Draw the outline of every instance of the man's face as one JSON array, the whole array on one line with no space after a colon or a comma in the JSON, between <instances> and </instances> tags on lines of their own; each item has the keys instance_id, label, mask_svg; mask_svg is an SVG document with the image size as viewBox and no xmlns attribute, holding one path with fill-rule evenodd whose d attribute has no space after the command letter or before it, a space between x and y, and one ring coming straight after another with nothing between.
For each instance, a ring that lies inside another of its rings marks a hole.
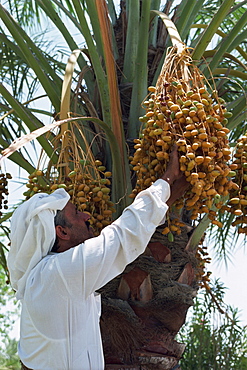
<instances>
[{"instance_id":1,"label":"man's face","mask_svg":"<svg viewBox=\"0 0 247 370\"><path fill-rule=\"evenodd\" d=\"M78 211L75 205L70 202L68 202L64 209L64 214L67 221L69 223L73 226L67 229L68 234L69 232L71 246L70 247L70 248L82 243L86 240L90 238L94 237L92 227L91 229L90 224L88 220L90 219L90 215L86 213Z\"/></svg>"}]
</instances>

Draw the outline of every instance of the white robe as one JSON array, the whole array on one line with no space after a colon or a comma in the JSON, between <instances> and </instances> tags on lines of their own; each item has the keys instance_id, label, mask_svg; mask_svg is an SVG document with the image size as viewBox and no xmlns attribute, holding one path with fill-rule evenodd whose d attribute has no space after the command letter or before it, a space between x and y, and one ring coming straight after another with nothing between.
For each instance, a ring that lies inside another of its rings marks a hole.
<instances>
[{"instance_id":1,"label":"white robe","mask_svg":"<svg viewBox=\"0 0 247 370\"><path fill-rule=\"evenodd\" d=\"M164 222L167 209L166 202L170 195L170 188L168 183L162 180L158 180L148 189L138 195L132 205L126 208L121 216L109 226L104 229L99 236L88 240L81 244L62 253L50 253L39 262L31 271L27 279L22 305L20 338L18 350L21 361L28 367L35 370L104 370L104 363L99 323L101 302L100 297L95 292L123 271L126 265L130 263L143 253L156 227Z\"/></svg>"}]
</instances>

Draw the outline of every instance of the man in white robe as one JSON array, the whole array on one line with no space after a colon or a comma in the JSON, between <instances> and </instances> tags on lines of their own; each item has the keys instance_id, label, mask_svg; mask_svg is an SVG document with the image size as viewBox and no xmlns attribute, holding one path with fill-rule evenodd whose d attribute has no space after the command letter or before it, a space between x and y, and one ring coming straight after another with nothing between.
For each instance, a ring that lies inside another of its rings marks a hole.
<instances>
[{"instance_id":1,"label":"man in white robe","mask_svg":"<svg viewBox=\"0 0 247 370\"><path fill-rule=\"evenodd\" d=\"M11 224L11 247L8 257L8 264L12 286L16 291L16 295L22 304L20 335L18 351L24 369L45 370L104 370L104 362L99 323L101 306L100 297L96 291L122 272L126 266L143 253L156 227L164 222L168 206L183 194L188 184L180 174L177 152L174 152L167 170L163 177L137 196L134 202L124 210L123 215L104 229L99 236L94 237L88 221L90 215L77 211L75 206L69 202L69 196L62 188L49 195L39 193L21 205L14 213Z\"/></svg>"}]
</instances>

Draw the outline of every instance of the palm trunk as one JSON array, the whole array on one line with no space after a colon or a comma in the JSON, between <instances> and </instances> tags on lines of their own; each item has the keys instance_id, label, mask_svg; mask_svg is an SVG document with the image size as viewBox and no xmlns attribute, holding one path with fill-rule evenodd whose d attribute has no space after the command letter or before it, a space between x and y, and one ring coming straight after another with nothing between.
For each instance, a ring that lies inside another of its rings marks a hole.
<instances>
[{"instance_id":1,"label":"palm trunk","mask_svg":"<svg viewBox=\"0 0 247 370\"><path fill-rule=\"evenodd\" d=\"M190 220L183 214L183 220L188 225L182 229L181 235L175 235L175 242L169 242L167 236L162 234L163 226L158 228L149 243L144 254L127 267L124 272L101 289L102 303L101 328L106 366L106 370L116 369L143 370L156 369L179 369L179 361L183 354L185 346L174 339L185 321L188 309L192 304L197 291L196 273L198 262L193 254L186 249L192 229ZM124 51L121 46L125 44L124 39L126 23L125 2L121 1L121 12L114 28L118 45L119 57L117 62L120 70L122 70ZM152 51L148 60L149 68L149 82L153 81L153 75L159 63L163 52L159 54L160 48L164 49L167 40L164 36L158 37L159 47ZM121 101L122 105L123 121L127 123L129 119L129 111L132 85L127 91L124 84L122 93L124 97ZM127 139L131 156L134 150L132 139ZM159 23L160 31L166 32L162 23ZM133 186L136 181L133 176ZM118 77L121 81L122 74Z\"/></svg>"},{"instance_id":2,"label":"palm trunk","mask_svg":"<svg viewBox=\"0 0 247 370\"><path fill-rule=\"evenodd\" d=\"M102 310L101 327L106 365L106 369L139 369L179 369L178 363L184 352L185 346L174 339L185 321L188 308L192 305L197 289L196 278L197 260L193 254L185 250L192 228L188 226L183 229L181 236L176 236L174 242L169 242L161 232L164 227L159 227L148 245L144 254L127 267L123 273L105 286L102 290Z\"/></svg>"}]
</instances>

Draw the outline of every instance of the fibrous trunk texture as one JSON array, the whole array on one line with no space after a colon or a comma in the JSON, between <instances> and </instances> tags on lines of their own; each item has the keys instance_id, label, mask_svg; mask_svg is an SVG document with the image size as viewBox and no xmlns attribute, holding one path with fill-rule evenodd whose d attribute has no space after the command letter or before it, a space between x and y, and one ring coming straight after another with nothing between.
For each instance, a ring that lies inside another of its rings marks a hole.
<instances>
[{"instance_id":1,"label":"fibrous trunk texture","mask_svg":"<svg viewBox=\"0 0 247 370\"><path fill-rule=\"evenodd\" d=\"M164 224L154 234L143 255L126 267L124 272L105 286L101 291L102 297L102 311L101 326L106 366L106 369L133 369L144 370L153 369L158 370L178 368L179 361L183 354L185 346L174 339L185 321L188 309L192 304L197 291L196 278L198 262L193 254L185 249L192 230L190 226L184 227L181 235L176 237L174 242L169 242L167 238L161 233L164 228Z\"/></svg>"}]
</instances>

